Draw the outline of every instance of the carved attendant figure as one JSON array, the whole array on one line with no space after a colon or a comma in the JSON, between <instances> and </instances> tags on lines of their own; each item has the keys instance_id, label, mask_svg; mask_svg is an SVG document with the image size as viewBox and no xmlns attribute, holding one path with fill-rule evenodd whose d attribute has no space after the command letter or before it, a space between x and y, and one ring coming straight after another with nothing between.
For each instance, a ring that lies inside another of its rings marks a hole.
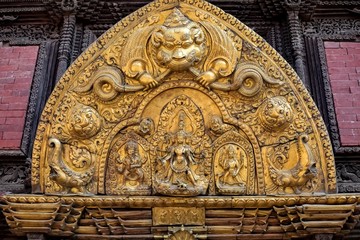
<instances>
[{"instance_id":1,"label":"carved attendant figure","mask_svg":"<svg viewBox=\"0 0 360 240\"><path fill-rule=\"evenodd\" d=\"M220 176L220 182L224 184L225 185L243 185L244 183L240 175L240 171L243 167L244 165L243 161L243 157L244 156L240 155L240 160L237 154L236 150L233 145L229 145L226 149L224 154L220 159L220 164L225 171L224 172L222 176Z\"/></svg>"},{"instance_id":2,"label":"carved attendant figure","mask_svg":"<svg viewBox=\"0 0 360 240\"><path fill-rule=\"evenodd\" d=\"M136 186L142 182L144 175L142 168L141 169L143 161L139 153L139 148L137 143L133 141L131 141L127 143L125 147L125 151L126 155L124 159L117 159L117 168L118 172L123 174L125 182L129 184L131 186Z\"/></svg>"}]
</instances>

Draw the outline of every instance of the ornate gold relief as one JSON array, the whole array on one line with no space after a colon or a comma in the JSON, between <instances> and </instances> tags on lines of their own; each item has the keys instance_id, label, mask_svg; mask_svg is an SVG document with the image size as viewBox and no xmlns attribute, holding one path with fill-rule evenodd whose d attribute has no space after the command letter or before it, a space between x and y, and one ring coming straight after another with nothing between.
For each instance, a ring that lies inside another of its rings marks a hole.
<instances>
[{"instance_id":1,"label":"ornate gold relief","mask_svg":"<svg viewBox=\"0 0 360 240\"><path fill-rule=\"evenodd\" d=\"M108 163L106 193L113 195L149 195L151 192L151 178L149 154L148 153L150 149L149 145L145 140L135 133L129 134L121 134L115 142L110 150Z\"/></svg>"},{"instance_id":2,"label":"ornate gold relief","mask_svg":"<svg viewBox=\"0 0 360 240\"><path fill-rule=\"evenodd\" d=\"M215 152L214 157L214 176L217 193L224 195L249 195L255 193L255 177L256 179L255 170L255 161L254 150L251 144L243 135L233 131L228 131L213 143Z\"/></svg>"},{"instance_id":3,"label":"ornate gold relief","mask_svg":"<svg viewBox=\"0 0 360 240\"><path fill-rule=\"evenodd\" d=\"M190 232L186 230L182 230L182 229L169 236L169 239L174 240L196 240L195 236Z\"/></svg>"},{"instance_id":4,"label":"ornate gold relief","mask_svg":"<svg viewBox=\"0 0 360 240\"><path fill-rule=\"evenodd\" d=\"M65 194L63 193L83 194L90 193L89 184L93 177L95 169L95 164L91 154L86 148L78 148L71 146L64 146L57 138L51 138L49 141L50 152L49 156L48 169L46 169L49 173L46 185L47 191L49 193L53 193Z\"/></svg>"},{"instance_id":5,"label":"ornate gold relief","mask_svg":"<svg viewBox=\"0 0 360 240\"><path fill-rule=\"evenodd\" d=\"M77 105L70 113L67 117L68 117L68 127L69 131L74 137L85 138L89 138L93 136L99 132L101 127L101 120L99 114L92 107L86 106Z\"/></svg>"},{"instance_id":6,"label":"ornate gold relief","mask_svg":"<svg viewBox=\"0 0 360 240\"><path fill-rule=\"evenodd\" d=\"M260 119L260 123L266 130L270 132L275 131L280 131L287 127L291 122L293 118L293 113L290 104L282 97L274 97L264 101L260 106L257 111L258 117Z\"/></svg>"},{"instance_id":7,"label":"ornate gold relief","mask_svg":"<svg viewBox=\"0 0 360 240\"><path fill-rule=\"evenodd\" d=\"M185 95L181 95L168 103L161 112L157 132L155 132L153 144L156 149L154 153L155 163L154 191L167 195L193 196L206 193L210 175L211 159L212 154L210 138L205 133L204 119L199 108L190 98Z\"/></svg>"},{"instance_id":8,"label":"ornate gold relief","mask_svg":"<svg viewBox=\"0 0 360 240\"><path fill-rule=\"evenodd\" d=\"M46 105L39 125L33 152L32 177L34 193L60 194L153 195L183 196L220 195L310 194L315 192L330 193L336 191L335 171L331 145L319 113L309 95L294 71L264 40L236 19L204 1L180 0L157 0L116 24L73 63L58 84Z\"/></svg>"},{"instance_id":9,"label":"ornate gold relief","mask_svg":"<svg viewBox=\"0 0 360 240\"><path fill-rule=\"evenodd\" d=\"M168 225L200 225L200 226L205 224L205 208L187 207L156 207L152 209L153 217L153 226Z\"/></svg>"},{"instance_id":10,"label":"ornate gold relief","mask_svg":"<svg viewBox=\"0 0 360 240\"><path fill-rule=\"evenodd\" d=\"M156 0L117 23L84 52L69 68L59 82L49 99L40 120L34 145L32 164L32 182L34 195L3 196L0 200L10 230L21 237L34 232L63 238L176 239L216 239L220 236L237 239L256 232L265 238L277 236L282 239L309 236L320 231L340 236L359 223L360 207L360 196L343 196L330 194L336 192L336 179L331 145L321 116L302 83L294 71L275 50L253 31L231 16L203 0Z\"/></svg>"},{"instance_id":11,"label":"ornate gold relief","mask_svg":"<svg viewBox=\"0 0 360 240\"><path fill-rule=\"evenodd\" d=\"M313 151L309 145L309 135L300 135L296 141L275 147L264 148L266 156L263 158L267 160L266 166L268 170L267 173L271 181L267 180L267 194L275 193L277 194L294 193L298 194L302 192L317 192L318 188L317 184L321 181L322 177L320 173L319 166L317 166L315 157ZM297 161L291 161L291 159L297 159Z\"/></svg>"}]
</instances>

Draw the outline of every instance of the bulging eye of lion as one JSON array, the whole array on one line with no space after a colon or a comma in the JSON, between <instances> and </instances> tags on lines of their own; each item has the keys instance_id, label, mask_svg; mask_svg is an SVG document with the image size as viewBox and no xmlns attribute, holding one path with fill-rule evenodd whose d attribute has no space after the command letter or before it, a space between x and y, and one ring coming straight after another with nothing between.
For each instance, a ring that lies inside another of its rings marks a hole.
<instances>
[{"instance_id":1,"label":"bulging eye of lion","mask_svg":"<svg viewBox=\"0 0 360 240\"><path fill-rule=\"evenodd\" d=\"M169 49L172 49L174 47L174 43L172 42L167 41L167 42L164 43L164 46Z\"/></svg>"},{"instance_id":2,"label":"bulging eye of lion","mask_svg":"<svg viewBox=\"0 0 360 240\"><path fill-rule=\"evenodd\" d=\"M188 48L193 45L193 41L190 39L188 40L183 42L182 45L183 48Z\"/></svg>"}]
</instances>

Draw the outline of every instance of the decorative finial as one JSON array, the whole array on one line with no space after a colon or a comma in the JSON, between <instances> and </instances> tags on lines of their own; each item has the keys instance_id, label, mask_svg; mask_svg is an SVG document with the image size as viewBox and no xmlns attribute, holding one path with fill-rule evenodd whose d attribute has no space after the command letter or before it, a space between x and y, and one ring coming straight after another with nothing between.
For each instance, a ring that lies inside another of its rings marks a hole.
<instances>
[{"instance_id":1,"label":"decorative finial","mask_svg":"<svg viewBox=\"0 0 360 240\"><path fill-rule=\"evenodd\" d=\"M164 26L169 27L181 27L186 26L189 22L190 24L190 20L183 15L179 9L175 8L172 12L166 19L164 23Z\"/></svg>"}]
</instances>

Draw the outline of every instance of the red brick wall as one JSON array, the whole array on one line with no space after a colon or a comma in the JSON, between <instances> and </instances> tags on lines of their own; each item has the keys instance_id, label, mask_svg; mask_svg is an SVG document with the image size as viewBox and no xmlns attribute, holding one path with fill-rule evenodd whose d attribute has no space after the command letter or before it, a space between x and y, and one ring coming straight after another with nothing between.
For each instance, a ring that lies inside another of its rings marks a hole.
<instances>
[{"instance_id":1,"label":"red brick wall","mask_svg":"<svg viewBox=\"0 0 360 240\"><path fill-rule=\"evenodd\" d=\"M38 50L38 46L27 46L19 47L0 47L0 149L20 149L24 125L31 85L34 73Z\"/></svg>"},{"instance_id":2,"label":"red brick wall","mask_svg":"<svg viewBox=\"0 0 360 240\"><path fill-rule=\"evenodd\" d=\"M335 109L340 135L341 144L344 146L360 146L360 42L324 42L325 46L329 77L334 99Z\"/></svg>"}]
</instances>

